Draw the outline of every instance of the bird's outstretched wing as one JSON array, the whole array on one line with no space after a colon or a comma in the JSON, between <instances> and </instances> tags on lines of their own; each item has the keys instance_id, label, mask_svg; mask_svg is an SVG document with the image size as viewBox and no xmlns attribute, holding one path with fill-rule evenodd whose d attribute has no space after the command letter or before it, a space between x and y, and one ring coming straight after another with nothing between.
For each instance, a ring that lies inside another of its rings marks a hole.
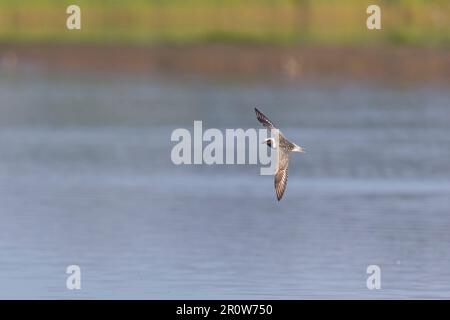
<instances>
[{"instance_id":1,"label":"bird's outstretched wing","mask_svg":"<svg viewBox=\"0 0 450 320\"><path fill-rule=\"evenodd\" d=\"M271 121L262 113L256 108L255 107L255 111L258 121L264 125L266 127L270 129L275 129L275 127Z\"/></svg>"},{"instance_id":2,"label":"bird's outstretched wing","mask_svg":"<svg viewBox=\"0 0 450 320\"><path fill-rule=\"evenodd\" d=\"M281 157L279 162L279 166L278 169L275 174L275 178L274 181L277 200L280 201L283 196L284 193L286 188L288 177L288 173L289 155L286 153L282 152L279 156Z\"/></svg>"}]
</instances>

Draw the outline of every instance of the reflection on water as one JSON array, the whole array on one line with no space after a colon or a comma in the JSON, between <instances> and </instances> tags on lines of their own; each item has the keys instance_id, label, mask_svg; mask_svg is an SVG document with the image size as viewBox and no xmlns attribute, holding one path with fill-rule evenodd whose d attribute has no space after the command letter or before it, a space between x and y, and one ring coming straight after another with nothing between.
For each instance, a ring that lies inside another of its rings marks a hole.
<instances>
[{"instance_id":1,"label":"reflection on water","mask_svg":"<svg viewBox=\"0 0 450 320\"><path fill-rule=\"evenodd\" d=\"M450 91L437 87L400 87L342 83L337 85L204 79L149 78L76 75L71 78L37 73L0 75L0 298L313 298L450 297L450 161ZM260 128L252 111L258 105L291 139L307 148L307 155L295 154L291 164L288 187L283 201L276 203L272 177L260 176L258 166L173 166L170 160L171 130L180 127L192 128L193 120L204 120L204 128ZM76 263L82 268L82 291L65 290L65 267ZM372 264L380 265L382 273L382 290L366 289L366 267Z\"/></svg>"}]
</instances>

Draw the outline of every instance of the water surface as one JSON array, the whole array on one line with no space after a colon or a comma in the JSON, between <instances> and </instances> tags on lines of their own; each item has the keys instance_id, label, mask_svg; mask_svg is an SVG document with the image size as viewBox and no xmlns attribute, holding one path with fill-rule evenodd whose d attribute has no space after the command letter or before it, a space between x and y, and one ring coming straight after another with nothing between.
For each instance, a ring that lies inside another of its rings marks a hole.
<instances>
[{"instance_id":1,"label":"water surface","mask_svg":"<svg viewBox=\"0 0 450 320\"><path fill-rule=\"evenodd\" d=\"M444 87L340 82L336 84L251 80L118 75L44 73L32 70L0 74L0 298L178 298L187 299L206 298L245 299L260 298L450 298L450 92ZM202 120L205 128L260 128L252 111L257 105L294 141L307 148L308 154L293 156L285 198L278 204L275 198L272 177L260 176L257 165L225 166L174 166L170 159L172 129L183 127L192 130L193 120ZM70 291L65 288L66 266L78 264L82 271L82 290ZM381 267L382 290L367 290L366 267L374 264Z\"/></svg>"}]
</instances>

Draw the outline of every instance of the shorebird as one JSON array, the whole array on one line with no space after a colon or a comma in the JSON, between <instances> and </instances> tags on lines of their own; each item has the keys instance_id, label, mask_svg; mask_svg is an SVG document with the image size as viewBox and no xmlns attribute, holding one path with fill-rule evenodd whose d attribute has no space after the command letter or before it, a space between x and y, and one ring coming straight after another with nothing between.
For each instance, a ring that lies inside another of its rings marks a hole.
<instances>
[{"instance_id":1,"label":"shorebird","mask_svg":"<svg viewBox=\"0 0 450 320\"><path fill-rule=\"evenodd\" d=\"M280 201L285 191L287 183L288 177L289 154L292 152L299 152L304 153L305 149L286 139L283 134L279 131L267 117L256 108L255 107L256 116L259 122L263 124L263 126L269 129L273 134L274 132L277 139L271 138L265 139L263 143L274 149L278 149L278 156L274 182L277 200Z\"/></svg>"}]
</instances>

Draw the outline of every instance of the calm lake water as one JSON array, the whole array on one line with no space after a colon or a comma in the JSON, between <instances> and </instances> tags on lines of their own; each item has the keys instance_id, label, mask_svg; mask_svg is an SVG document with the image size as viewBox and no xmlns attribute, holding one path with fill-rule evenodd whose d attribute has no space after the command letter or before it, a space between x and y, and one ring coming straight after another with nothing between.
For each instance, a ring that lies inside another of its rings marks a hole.
<instances>
[{"instance_id":1,"label":"calm lake water","mask_svg":"<svg viewBox=\"0 0 450 320\"><path fill-rule=\"evenodd\" d=\"M286 299L309 298L450 298L450 94L449 87L338 82L324 84L282 81L225 79L194 77L47 73L34 70L12 72L1 71L0 79L0 298L163 298ZM281 203L276 202L272 177L259 175L259 165L174 166L170 159L172 131L176 128L192 129L194 120L203 120L203 128L261 128L252 109L258 105L289 138L306 148L309 153L293 155L287 190ZM82 290L66 290L66 267L73 264L81 266ZM381 290L368 290L366 267L377 264L381 269Z\"/></svg>"}]
</instances>

